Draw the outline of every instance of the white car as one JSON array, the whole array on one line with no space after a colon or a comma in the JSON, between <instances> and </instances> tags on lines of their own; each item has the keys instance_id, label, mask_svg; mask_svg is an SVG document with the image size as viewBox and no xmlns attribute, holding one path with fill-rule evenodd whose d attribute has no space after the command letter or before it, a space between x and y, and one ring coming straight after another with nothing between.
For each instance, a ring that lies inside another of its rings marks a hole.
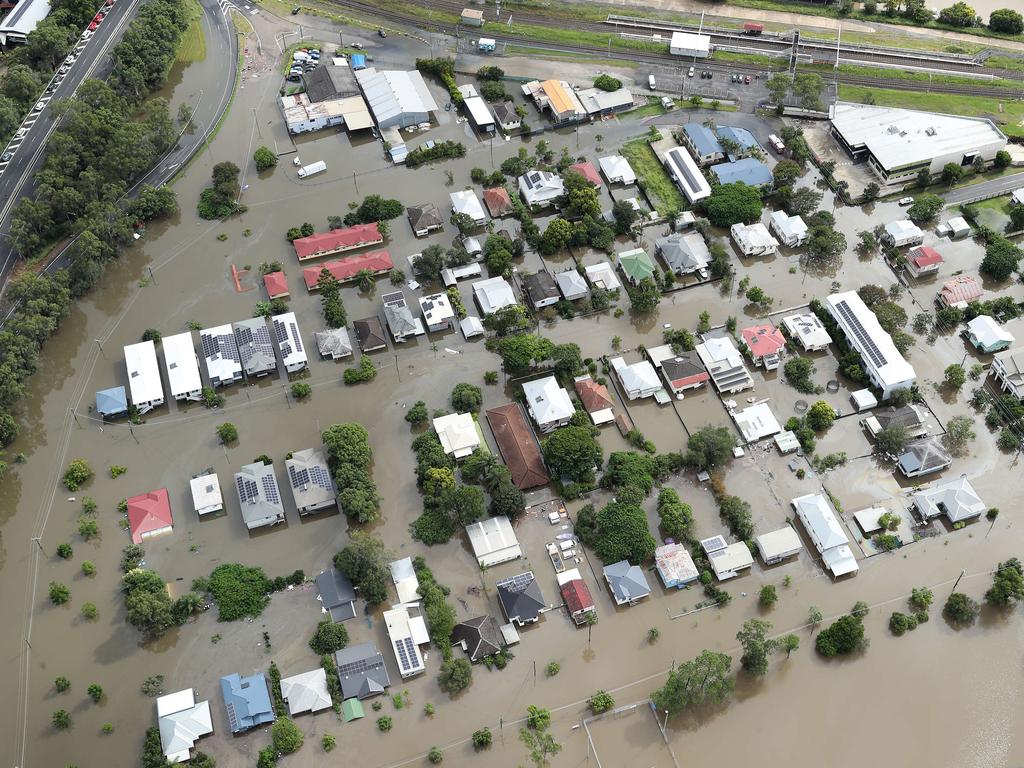
<instances>
[{"instance_id":1,"label":"white car","mask_svg":"<svg viewBox=\"0 0 1024 768\"><path fill-rule=\"evenodd\" d=\"M687 76L691 78L694 77L695 71L695 67L691 66L688 71L688 75Z\"/></svg>"},{"instance_id":2,"label":"white car","mask_svg":"<svg viewBox=\"0 0 1024 768\"><path fill-rule=\"evenodd\" d=\"M903 206L908 206L914 204L914 198L909 196L898 199L898 205Z\"/></svg>"},{"instance_id":3,"label":"white car","mask_svg":"<svg viewBox=\"0 0 1024 768\"><path fill-rule=\"evenodd\" d=\"M36 103L33 109L33 112L38 112L42 111L45 107L46 106L45 102L40 101Z\"/></svg>"}]
</instances>

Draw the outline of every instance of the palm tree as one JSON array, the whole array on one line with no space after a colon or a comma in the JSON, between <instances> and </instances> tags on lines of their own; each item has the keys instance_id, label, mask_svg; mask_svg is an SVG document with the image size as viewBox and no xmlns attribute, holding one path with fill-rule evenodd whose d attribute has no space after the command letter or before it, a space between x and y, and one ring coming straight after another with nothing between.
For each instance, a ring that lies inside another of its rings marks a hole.
<instances>
[{"instance_id":1,"label":"palm tree","mask_svg":"<svg viewBox=\"0 0 1024 768\"><path fill-rule=\"evenodd\" d=\"M365 292L372 292L375 286L374 274L373 271L364 268L358 271L354 277L354 278L359 289Z\"/></svg>"}]
</instances>

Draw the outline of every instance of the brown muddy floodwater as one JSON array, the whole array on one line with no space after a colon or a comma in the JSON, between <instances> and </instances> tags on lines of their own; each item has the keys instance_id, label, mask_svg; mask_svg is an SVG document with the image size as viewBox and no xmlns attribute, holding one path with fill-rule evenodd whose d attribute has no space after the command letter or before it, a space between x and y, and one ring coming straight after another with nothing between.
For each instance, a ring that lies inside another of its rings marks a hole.
<instances>
[{"instance_id":1,"label":"brown muddy floodwater","mask_svg":"<svg viewBox=\"0 0 1024 768\"><path fill-rule=\"evenodd\" d=\"M272 456L282 484L285 453L319 444L319 432L331 423L354 420L370 429L375 478L383 497L382 518L370 528L396 556L421 554L450 592L460 618L499 613L494 580L532 567L550 603L558 593L542 544L553 535L546 521L528 517L517 524L527 561L480 572L462 539L429 549L410 540L408 525L420 512L404 408L419 399L443 408L451 386L499 368L499 358L451 333L421 339L373 356L380 373L370 385L342 387L339 364L310 360L310 402L291 402L283 377L229 388L224 409L169 404L130 432L123 423L101 426L88 413L96 390L127 382L121 349L150 327L174 334L195 320L206 327L249 317L261 290L235 291L230 268L255 269L262 261L282 260L307 348L321 325L318 301L307 295L284 231L309 220L320 229L368 193L397 197L407 205L431 201L447 211L449 191L468 185L470 167L491 167L490 150L442 111L431 139L461 137L471 149L465 160L413 171L386 166L377 143L350 143L344 133L329 132L297 142L304 162L326 159L330 171L304 184L297 180L279 124L275 75L248 77L217 140L175 185L183 211L177 220L155 227L107 273L104 285L75 309L45 353L25 406L26 429L11 450L29 456L0 486L0 599L9 621L0 638L0 760L4 765L94 768L136 765L143 731L155 722L155 704L138 690L145 676L164 674L168 691L191 687L211 704L216 732L199 743L224 768L251 766L269 737L263 730L232 738L216 680L223 674L264 670L274 659L285 676L312 669L318 660L305 644L321 614L310 586L277 594L257 621L218 625L213 611L147 645L125 621L116 563L128 538L118 525L117 501L162 486L170 491L175 530L146 544L147 561L179 592L224 561L260 565L269 575L321 571L347 540L346 520L334 513L299 519L286 492L287 524L252 536L244 529L230 474L262 453ZM897 553L866 559L858 577L833 584L806 552L796 561L731 581L732 605L677 618L703 599L696 591L661 592L634 608L615 610L595 560L580 564L601 616L590 637L555 609L523 634L505 671L476 669L472 686L453 700L435 684L439 653L430 650L426 675L402 682L392 664L379 612L347 623L352 642L373 641L386 652L395 692L408 691L411 703L400 711L381 698L395 729L380 734L371 709L364 720L342 726L332 712L297 719L308 740L287 766L324 765L319 735L333 732L339 743L329 762L377 766L424 765L426 749L437 744L451 765L509 766L527 763L516 723L531 703L554 709L554 735L564 747L553 766L589 765L583 701L598 688L613 692L619 705L640 701L662 682L667 668L708 648L732 652L741 622L759 614L755 596L762 585L793 579L768 617L779 632L796 631L803 645L790 659L777 659L762 682L740 678L735 698L723 710L668 724L669 744L682 765L757 761L769 765L858 767L873 757L884 766L1003 766L1021 763L1023 623L1018 615L983 614L978 626L955 632L932 609L932 621L898 640L885 627L913 586L933 585L940 604L963 568L968 574L959 587L980 599L992 565L1024 550L1017 512L1019 471L981 428L974 454L954 467L969 473L986 502L1004 510L990 532L986 523L923 540ZM555 342L578 342L587 357L608 354L615 335L628 357L639 343L660 343L661 323L693 328L704 309L716 324L752 314L744 299L704 286L673 294L652 318L604 315L542 327ZM804 274L791 256L737 266L775 297L780 310L827 293L834 280L846 287L894 281L885 265L849 254L835 276ZM783 525L791 497L814 490L821 479L796 480L780 458L756 450L731 465L727 485L752 503L761 532ZM277 170L247 180L247 214L222 224L197 220L193 205L215 162L229 159L244 167L260 142L284 154ZM650 711L640 707L633 714L589 724L601 766L671 765ZM858 659L827 663L816 657L804 620L812 604L831 617L847 611L857 599L875 606L866 621L872 647ZM707 392L660 409L651 402L629 407L639 426L663 451L681 449L688 429L728 421L717 397ZM890 472L863 458L824 480L850 510L901 493ZM597 131L606 151L647 128L626 118L547 137L552 146L596 159ZM218 470L227 512L200 522L191 511L187 479L206 466ZM693 507L700 537L725 532L706 489L678 477L673 483ZM962 351L954 338L912 353L923 378L936 378ZM895 206L878 204L873 212L841 208L836 213L848 237L895 215ZM78 455L91 461L97 477L74 495L57 486L64 465ZM100 539L86 543L75 534L77 513L86 494L99 502ZM387 245L397 266L424 247L397 218ZM343 293L350 320L377 314L379 298L348 287ZM756 372L758 396L771 396L790 415L792 392ZM73 597L67 606L51 607L45 595L50 580L68 583ZM467 737L485 724L496 733L493 748L475 755ZM213 428L228 419L239 427L239 444L221 449ZM966 406L928 395L942 422ZM72 712L74 727L59 734L49 724L58 707ZM863 436L847 429L851 457L871 452ZM485 386L485 409L506 402L511 392ZM86 600L99 606L99 620L84 622L78 613ZM74 559L58 560L54 549L64 540L74 543ZM495 166L520 146L500 142L494 148ZM616 432L604 430L606 452L626 447ZM107 695L95 706L84 692L95 681ZM57 695L52 680L61 674L71 679L71 691ZM197 87L190 67L175 91ZM451 226L429 241L449 245L454 236ZM833 361L820 359L821 380L833 377ZM94 578L79 575L85 558L98 566ZM544 667L553 660L562 666L557 677L545 678ZM112 481L106 469L125 464L128 473ZM519 269L538 269L541 260L531 253ZM645 642L650 626L662 631L658 644Z\"/></svg>"}]
</instances>

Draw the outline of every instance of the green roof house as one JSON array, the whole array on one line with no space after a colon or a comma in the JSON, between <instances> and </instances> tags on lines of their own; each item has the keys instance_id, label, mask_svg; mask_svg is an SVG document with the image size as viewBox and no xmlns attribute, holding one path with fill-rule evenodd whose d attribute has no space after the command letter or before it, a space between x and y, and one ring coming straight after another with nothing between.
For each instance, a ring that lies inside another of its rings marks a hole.
<instances>
[{"instance_id":1,"label":"green roof house","mask_svg":"<svg viewBox=\"0 0 1024 768\"><path fill-rule=\"evenodd\" d=\"M635 286L647 278L652 278L655 272L655 266L650 256L642 249L635 249L618 254L618 261L620 269L629 282Z\"/></svg>"}]
</instances>

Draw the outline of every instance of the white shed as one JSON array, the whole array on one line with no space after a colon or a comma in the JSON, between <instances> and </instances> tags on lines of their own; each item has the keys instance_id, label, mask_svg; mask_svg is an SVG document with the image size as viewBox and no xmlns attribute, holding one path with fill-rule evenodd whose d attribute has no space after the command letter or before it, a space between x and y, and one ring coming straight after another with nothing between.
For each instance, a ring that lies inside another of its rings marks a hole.
<instances>
[{"instance_id":1,"label":"white shed","mask_svg":"<svg viewBox=\"0 0 1024 768\"><path fill-rule=\"evenodd\" d=\"M522 551L513 530L511 523L507 517L499 515L476 522L465 528L475 556L481 568L492 566L522 557Z\"/></svg>"},{"instance_id":2,"label":"white shed","mask_svg":"<svg viewBox=\"0 0 1024 768\"><path fill-rule=\"evenodd\" d=\"M210 513L223 510L223 498L218 476L214 471L191 478L190 483L191 493L195 510L200 516Z\"/></svg>"},{"instance_id":3,"label":"white shed","mask_svg":"<svg viewBox=\"0 0 1024 768\"><path fill-rule=\"evenodd\" d=\"M793 527L787 525L783 528L757 536L755 542L761 557L767 565L775 564L790 556L797 555L803 548L799 535Z\"/></svg>"}]
</instances>

